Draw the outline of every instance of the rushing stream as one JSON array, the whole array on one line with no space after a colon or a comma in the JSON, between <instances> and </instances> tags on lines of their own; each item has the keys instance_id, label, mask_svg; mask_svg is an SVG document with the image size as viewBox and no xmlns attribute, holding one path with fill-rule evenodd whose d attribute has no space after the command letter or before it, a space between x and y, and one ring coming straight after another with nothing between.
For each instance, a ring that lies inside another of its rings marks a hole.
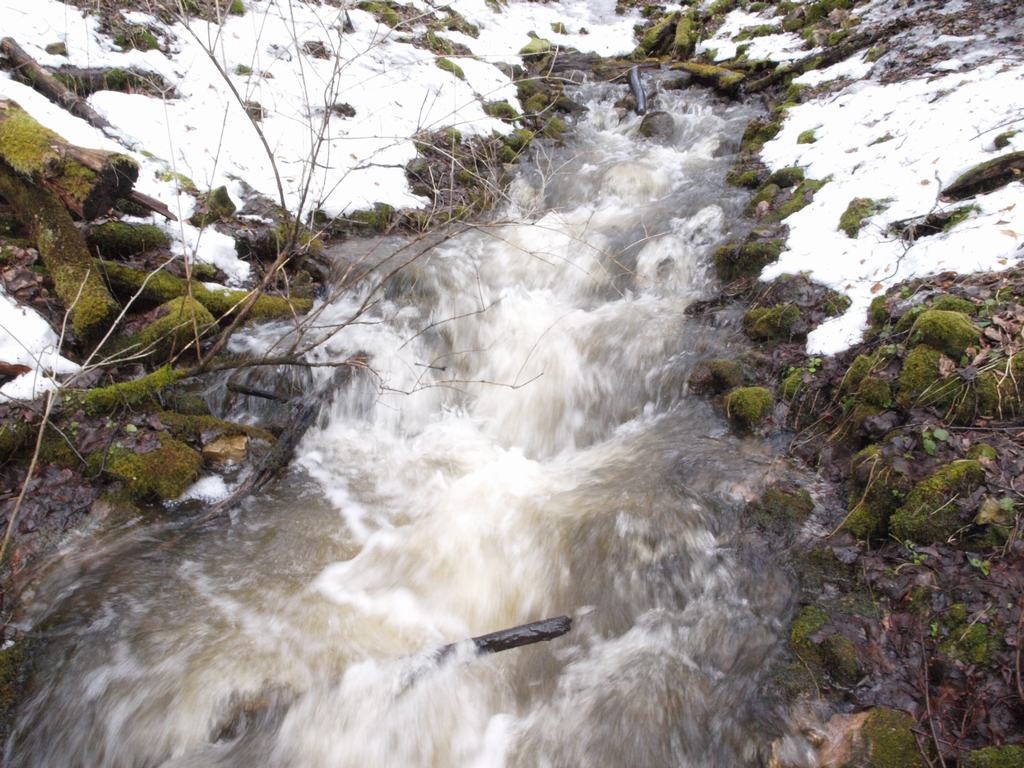
<instances>
[{"instance_id":1,"label":"rushing stream","mask_svg":"<svg viewBox=\"0 0 1024 768\"><path fill-rule=\"evenodd\" d=\"M316 351L319 362L366 354L371 365L325 393L325 414L300 446L296 469L275 488L201 536L183 537L160 527L132 530L132 545L104 558L102 540L79 545L102 563L42 586L28 616L44 638L32 695L22 706L5 760L10 768L262 766L309 768L759 766L771 734L759 693L778 645L789 592L778 570L733 546L738 512L766 474L772 458L758 441L734 438L706 401L686 395L686 378L700 357L722 356L732 332L687 318L685 308L707 291L709 254L738 227L745 198L722 181L750 110L691 90L663 93L658 101L676 120L672 142L639 138L639 118L613 109L625 86L586 86L577 96L590 107L569 147L538 153L521 172L497 221L449 238L409 265L371 310ZM560 639L475 659L465 644L439 664L430 652L456 640L559 614L573 616L574 628ZM328 306L318 322L325 328L349 319L376 278L372 275ZM395 238L378 243L374 253L408 244ZM249 338L267 344L270 329Z\"/></svg>"}]
</instances>

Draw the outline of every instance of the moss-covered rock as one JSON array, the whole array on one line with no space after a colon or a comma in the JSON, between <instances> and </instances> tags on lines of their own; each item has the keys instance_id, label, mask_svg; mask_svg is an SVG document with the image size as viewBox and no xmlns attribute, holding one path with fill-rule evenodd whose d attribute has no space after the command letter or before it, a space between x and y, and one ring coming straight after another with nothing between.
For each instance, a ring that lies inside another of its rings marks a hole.
<instances>
[{"instance_id":1,"label":"moss-covered rock","mask_svg":"<svg viewBox=\"0 0 1024 768\"><path fill-rule=\"evenodd\" d=\"M135 501L168 500L177 498L197 477L202 465L202 459L199 453L183 443L167 435L158 435L158 445L155 449L142 453L115 445L108 451L100 451L88 457L90 468L122 482L125 495Z\"/></svg>"},{"instance_id":2,"label":"moss-covered rock","mask_svg":"<svg viewBox=\"0 0 1024 768\"><path fill-rule=\"evenodd\" d=\"M738 429L742 431L752 431L760 426L773 409L774 401L770 391L763 387L739 387L732 390L726 395L725 402L726 413L731 423Z\"/></svg>"},{"instance_id":3,"label":"moss-covered rock","mask_svg":"<svg viewBox=\"0 0 1024 768\"><path fill-rule=\"evenodd\" d=\"M768 307L756 307L748 311L744 317L743 322L744 331L752 339L758 341L787 341L794 338L794 328L801 317L799 307L789 303Z\"/></svg>"},{"instance_id":4,"label":"moss-covered rock","mask_svg":"<svg viewBox=\"0 0 1024 768\"><path fill-rule=\"evenodd\" d=\"M197 207L196 212L188 219L194 226L205 227L215 222L229 219L236 211L236 207L224 185L209 191Z\"/></svg>"},{"instance_id":5,"label":"moss-covered rock","mask_svg":"<svg viewBox=\"0 0 1024 768\"><path fill-rule=\"evenodd\" d=\"M949 540L965 525L956 502L960 498L969 494L985 482L985 472L978 460L962 459L951 463L938 469L931 475L914 486L903 505L893 513L890 523L891 531L900 539L922 544L940 543Z\"/></svg>"},{"instance_id":6,"label":"moss-covered rock","mask_svg":"<svg viewBox=\"0 0 1024 768\"><path fill-rule=\"evenodd\" d=\"M1024 150L1005 154L979 164L965 172L946 188L942 190L942 196L947 199L959 200L979 194L992 191L1019 179L1024 170Z\"/></svg>"},{"instance_id":7,"label":"moss-covered rock","mask_svg":"<svg viewBox=\"0 0 1024 768\"><path fill-rule=\"evenodd\" d=\"M519 118L519 114L511 104L507 101L493 101L485 102L481 105L486 115L500 119L504 121L511 122Z\"/></svg>"},{"instance_id":8,"label":"moss-covered rock","mask_svg":"<svg viewBox=\"0 0 1024 768\"><path fill-rule=\"evenodd\" d=\"M530 42L520 49L519 54L525 58L538 58L545 55L553 50L553 45L549 40L535 36L531 36Z\"/></svg>"},{"instance_id":9,"label":"moss-covered rock","mask_svg":"<svg viewBox=\"0 0 1024 768\"><path fill-rule=\"evenodd\" d=\"M839 387L839 394L844 395L856 392L862 381L874 367L874 361L871 357L861 354L854 358L840 382Z\"/></svg>"},{"instance_id":10,"label":"moss-covered rock","mask_svg":"<svg viewBox=\"0 0 1024 768\"><path fill-rule=\"evenodd\" d=\"M190 296L181 296L165 303L158 308L154 320L139 333L135 342L139 350L156 360L167 360L211 333L216 328L216 323L211 313L205 307Z\"/></svg>"},{"instance_id":11,"label":"moss-covered rock","mask_svg":"<svg viewBox=\"0 0 1024 768\"><path fill-rule=\"evenodd\" d=\"M969 316L974 314L979 307L970 300L948 294L942 294L934 297L931 302L931 308L935 310L940 310L957 312Z\"/></svg>"},{"instance_id":12,"label":"moss-covered rock","mask_svg":"<svg viewBox=\"0 0 1024 768\"><path fill-rule=\"evenodd\" d=\"M987 747L970 752L966 757L964 762L965 768L1024 768L1024 747L1008 745L999 747Z\"/></svg>"},{"instance_id":13,"label":"moss-covered rock","mask_svg":"<svg viewBox=\"0 0 1024 768\"><path fill-rule=\"evenodd\" d=\"M681 15L676 26L672 48L672 53L676 58L683 59L691 57L694 53L696 45L699 40L700 29L696 12L691 9Z\"/></svg>"},{"instance_id":14,"label":"moss-covered rock","mask_svg":"<svg viewBox=\"0 0 1024 768\"><path fill-rule=\"evenodd\" d=\"M767 183L776 185L780 188L786 188L795 186L805 180L805 174L803 169L798 167L786 167L773 172L768 178Z\"/></svg>"},{"instance_id":15,"label":"moss-covered rock","mask_svg":"<svg viewBox=\"0 0 1024 768\"><path fill-rule=\"evenodd\" d=\"M869 405L884 409L890 407L893 401L891 385L888 380L874 376L865 376L861 381L856 393L857 399Z\"/></svg>"},{"instance_id":16,"label":"moss-covered rock","mask_svg":"<svg viewBox=\"0 0 1024 768\"><path fill-rule=\"evenodd\" d=\"M898 381L898 392L897 401L902 408L909 408L915 405L936 405L940 407L948 406L952 401L957 387L956 382L943 380L940 373L939 366L942 355L940 351L926 344L919 344L909 351L905 359Z\"/></svg>"},{"instance_id":17,"label":"moss-covered rock","mask_svg":"<svg viewBox=\"0 0 1024 768\"><path fill-rule=\"evenodd\" d=\"M814 193L823 187L826 181L810 179L806 179L797 186L788 200L778 206L772 216L773 220L781 221L805 207L813 200Z\"/></svg>"},{"instance_id":18,"label":"moss-covered rock","mask_svg":"<svg viewBox=\"0 0 1024 768\"><path fill-rule=\"evenodd\" d=\"M814 503L809 493L803 489L778 484L768 487L760 498L748 506L748 516L755 522L767 529L782 529L805 521L813 511Z\"/></svg>"},{"instance_id":19,"label":"moss-covered rock","mask_svg":"<svg viewBox=\"0 0 1024 768\"><path fill-rule=\"evenodd\" d=\"M748 153L756 153L760 151L765 143L775 137L781 129L781 120L770 120L754 119L746 126L741 141L741 151Z\"/></svg>"},{"instance_id":20,"label":"moss-covered rock","mask_svg":"<svg viewBox=\"0 0 1024 768\"><path fill-rule=\"evenodd\" d=\"M697 394L708 394L717 395L744 384L745 376L742 366L736 360L712 360L699 362L690 378L690 389Z\"/></svg>"},{"instance_id":21,"label":"moss-covered rock","mask_svg":"<svg viewBox=\"0 0 1024 768\"><path fill-rule=\"evenodd\" d=\"M829 635L823 639L819 647L822 664L826 672L832 680L843 685L853 685L859 677L859 666L853 642L846 637L838 633Z\"/></svg>"},{"instance_id":22,"label":"moss-covered rock","mask_svg":"<svg viewBox=\"0 0 1024 768\"><path fill-rule=\"evenodd\" d=\"M865 741L867 756L866 768L924 768L925 764L919 752L914 731L916 723L912 717L906 713L898 710L880 707L870 711L861 730L861 735Z\"/></svg>"},{"instance_id":23,"label":"moss-covered rock","mask_svg":"<svg viewBox=\"0 0 1024 768\"><path fill-rule=\"evenodd\" d=\"M840 218L838 228L852 238L856 238L863 224L864 220L878 211L879 206L876 201L868 198L853 198Z\"/></svg>"},{"instance_id":24,"label":"moss-covered rock","mask_svg":"<svg viewBox=\"0 0 1024 768\"><path fill-rule=\"evenodd\" d=\"M799 612L792 622L789 641L792 651L807 662L817 660L817 646L810 638L820 631L828 622L828 615L823 609L815 605L807 605Z\"/></svg>"},{"instance_id":25,"label":"moss-covered rock","mask_svg":"<svg viewBox=\"0 0 1024 768\"><path fill-rule=\"evenodd\" d=\"M94 255L105 258L121 258L142 253L150 250L170 247L170 238L161 228L150 224L131 224L119 221L109 221L89 228L86 241Z\"/></svg>"},{"instance_id":26,"label":"moss-covered rock","mask_svg":"<svg viewBox=\"0 0 1024 768\"><path fill-rule=\"evenodd\" d=\"M909 338L911 344L925 344L944 353L954 360L959 360L968 347L979 343L979 332L974 326L968 316L960 312L938 309L927 309L919 314L912 325Z\"/></svg>"},{"instance_id":27,"label":"moss-covered rock","mask_svg":"<svg viewBox=\"0 0 1024 768\"><path fill-rule=\"evenodd\" d=\"M445 57L440 57L435 60L436 66L440 69L453 75L460 80L465 80L465 74L461 67L450 59Z\"/></svg>"},{"instance_id":28,"label":"moss-covered rock","mask_svg":"<svg viewBox=\"0 0 1024 768\"><path fill-rule=\"evenodd\" d=\"M807 129L799 134L796 140L796 144L809 144L817 141L815 129Z\"/></svg>"},{"instance_id":29,"label":"moss-covered rock","mask_svg":"<svg viewBox=\"0 0 1024 768\"><path fill-rule=\"evenodd\" d=\"M966 664L983 665L988 664L991 660L994 647L998 641L991 634L987 625L978 620L969 618L966 604L958 603L950 606L945 619L947 623L945 638L939 645L939 650L947 656Z\"/></svg>"},{"instance_id":30,"label":"moss-covered rock","mask_svg":"<svg viewBox=\"0 0 1024 768\"><path fill-rule=\"evenodd\" d=\"M713 258L716 272L721 280L728 282L747 277L756 277L765 266L777 261L785 243L783 239L773 238L771 239L752 239L737 245L723 246L716 250Z\"/></svg>"},{"instance_id":31,"label":"moss-covered rock","mask_svg":"<svg viewBox=\"0 0 1024 768\"><path fill-rule=\"evenodd\" d=\"M851 461L849 511L841 526L841 530L848 532L863 541L876 541L887 537L891 516L902 504L912 485L909 477L893 468L885 458L878 444L867 447L856 454Z\"/></svg>"}]
</instances>

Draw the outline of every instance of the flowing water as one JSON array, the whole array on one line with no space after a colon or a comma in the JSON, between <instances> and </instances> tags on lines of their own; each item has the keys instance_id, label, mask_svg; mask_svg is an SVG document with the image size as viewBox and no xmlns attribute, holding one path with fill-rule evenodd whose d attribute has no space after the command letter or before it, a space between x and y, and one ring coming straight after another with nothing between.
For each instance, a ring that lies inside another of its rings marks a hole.
<instances>
[{"instance_id":1,"label":"flowing water","mask_svg":"<svg viewBox=\"0 0 1024 768\"><path fill-rule=\"evenodd\" d=\"M569 147L539 152L518 176L498 220L447 239L412 262L358 321L337 332L312 355L319 362L366 354L371 366L324 392L325 414L300 446L297 467L277 486L204 535L183 538L158 527L133 529L130 545L89 541L80 547L101 563L45 584L27 614L44 637L32 696L23 706L5 759L9 766L207 766L390 767L753 766L761 763L771 731L759 692L776 649L789 594L779 571L733 545L738 512L770 468L771 457L758 441L733 438L707 402L687 395L685 381L700 357L727 356L732 331L689 319L684 310L708 291L710 253L738 227L745 198L722 181L750 110L686 90L659 96L677 124L671 142L639 138L637 117L612 108L624 87L586 86L577 97L590 107ZM476 659L465 643L439 663L431 652L452 641L559 614L573 616L572 632L553 641ZM329 305L318 321L323 329L346 323L396 256ZM385 238L369 253L378 254L410 244ZM266 329L249 340L256 346L271 338Z\"/></svg>"}]
</instances>

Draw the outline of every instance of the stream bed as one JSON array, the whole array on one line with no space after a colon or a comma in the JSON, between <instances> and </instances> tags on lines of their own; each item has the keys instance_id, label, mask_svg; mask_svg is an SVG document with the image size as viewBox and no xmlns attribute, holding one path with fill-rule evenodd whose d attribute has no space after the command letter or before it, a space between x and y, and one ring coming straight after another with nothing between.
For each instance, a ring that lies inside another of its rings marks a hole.
<instances>
[{"instance_id":1,"label":"stream bed","mask_svg":"<svg viewBox=\"0 0 1024 768\"><path fill-rule=\"evenodd\" d=\"M9 766L180 768L205 766L507 768L757 766L777 729L762 695L789 608L789 587L780 567L735 545L740 510L758 491L774 457L759 440L736 438L706 400L686 394L687 375L701 358L730 356L735 331L687 317L686 308L711 292L713 249L741 231L746 196L723 181L752 108L716 100L698 90L663 92L657 101L676 123L670 141L639 138L639 117L614 108L625 86L588 85L575 95L588 109L565 148L536 147L493 220L443 240L406 266L361 316L358 311L406 241L387 237L358 257L340 247L338 260L382 258L382 265L335 298L317 320L328 339L310 356L317 363L365 355L369 366L341 379L319 368L325 406L286 479L201 536L182 537L169 528L139 525L110 544L85 538L77 545L102 563L38 588L47 601L25 609L43 638L33 688L20 710L4 761ZM439 663L432 651L461 639L564 613L573 618L573 630L557 640L477 658L465 642ZM255 348L274 342L276 328L263 328L246 339Z\"/></svg>"}]
</instances>

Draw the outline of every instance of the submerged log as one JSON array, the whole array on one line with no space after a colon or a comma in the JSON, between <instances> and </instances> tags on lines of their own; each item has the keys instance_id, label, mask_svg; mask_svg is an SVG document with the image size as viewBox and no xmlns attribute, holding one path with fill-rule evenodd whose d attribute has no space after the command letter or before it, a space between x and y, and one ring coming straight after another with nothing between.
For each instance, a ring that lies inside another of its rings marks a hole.
<instances>
[{"instance_id":1,"label":"submerged log","mask_svg":"<svg viewBox=\"0 0 1024 768\"><path fill-rule=\"evenodd\" d=\"M80 341L90 344L98 341L107 331L119 312L119 307L107 290L98 268L91 257L83 235L59 200L47 191L30 183L0 162L0 193L12 206L16 214L28 231L53 282L55 291L70 314L72 328Z\"/></svg>"},{"instance_id":2,"label":"submerged log","mask_svg":"<svg viewBox=\"0 0 1024 768\"><path fill-rule=\"evenodd\" d=\"M88 220L94 219L110 210L118 198L128 196L140 171L135 161L126 155L102 150L82 148L70 144L38 122L13 101L0 99L0 158L16 172L49 191L62 201L67 208L80 218Z\"/></svg>"}]
</instances>

